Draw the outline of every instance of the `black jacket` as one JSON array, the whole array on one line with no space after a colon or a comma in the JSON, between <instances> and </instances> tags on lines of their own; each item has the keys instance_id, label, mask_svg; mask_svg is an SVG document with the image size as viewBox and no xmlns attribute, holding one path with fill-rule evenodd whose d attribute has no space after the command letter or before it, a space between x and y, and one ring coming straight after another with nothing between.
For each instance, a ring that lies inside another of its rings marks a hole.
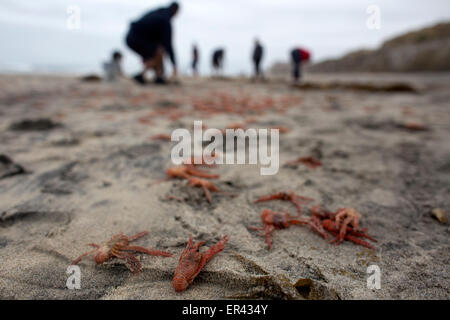
<instances>
[{"instance_id":1,"label":"black jacket","mask_svg":"<svg viewBox=\"0 0 450 320\"><path fill-rule=\"evenodd\" d=\"M172 30L171 23L172 13L169 8L161 8L147 13L138 20L133 22L131 25L131 30L141 37L149 41L158 43L163 46L166 51L169 55L173 65L176 65L176 61L172 44Z\"/></svg>"},{"instance_id":2,"label":"black jacket","mask_svg":"<svg viewBox=\"0 0 450 320\"><path fill-rule=\"evenodd\" d=\"M263 47L259 44L257 45L256 45L254 49L252 58L254 62L260 62L263 56Z\"/></svg>"}]
</instances>

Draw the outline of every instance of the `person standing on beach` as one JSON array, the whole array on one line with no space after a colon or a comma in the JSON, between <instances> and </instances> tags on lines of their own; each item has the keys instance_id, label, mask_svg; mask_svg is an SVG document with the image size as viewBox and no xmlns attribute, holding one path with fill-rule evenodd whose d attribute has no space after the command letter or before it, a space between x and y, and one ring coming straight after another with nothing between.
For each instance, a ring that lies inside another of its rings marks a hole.
<instances>
[{"instance_id":1,"label":"person standing on beach","mask_svg":"<svg viewBox=\"0 0 450 320\"><path fill-rule=\"evenodd\" d=\"M262 45L261 44L258 39L256 39L252 57L252 59L254 66L254 75L255 79L262 77L262 73L260 67L261 61L263 57L264 50Z\"/></svg>"},{"instance_id":2,"label":"person standing on beach","mask_svg":"<svg viewBox=\"0 0 450 320\"><path fill-rule=\"evenodd\" d=\"M138 54L142 59L144 67L143 71L134 76L133 79L140 84L145 84L145 73L149 70L154 70L155 74L155 78L154 82L162 84L166 82L164 78L164 73L163 58L165 53L169 56L173 66L173 77L177 77L177 68L174 50L172 44L172 32L171 19L177 14L179 7L178 2L173 2L170 6L154 10L147 13L138 20L131 23L126 39L126 43L128 47Z\"/></svg>"},{"instance_id":3,"label":"person standing on beach","mask_svg":"<svg viewBox=\"0 0 450 320\"><path fill-rule=\"evenodd\" d=\"M212 62L213 72L214 70L217 76L218 74L222 72L223 64L223 60L225 52L224 49L220 48L214 51L212 57Z\"/></svg>"},{"instance_id":4,"label":"person standing on beach","mask_svg":"<svg viewBox=\"0 0 450 320\"><path fill-rule=\"evenodd\" d=\"M192 56L192 67L194 76L196 76L198 75L197 64L198 66L199 54L198 48L196 44L193 45Z\"/></svg>"},{"instance_id":5,"label":"person standing on beach","mask_svg":"<svg viewBox=\"0 0 450 320\"><path fill-rule=\"evenodd\" d=\"M306 49L300 48L296 48L291 51L291 56L293 68L293 74L294 82L298 83L301 78L301 65L302 61L308 61L310 58L310 53Z\"/></svg>"}]
</instances>

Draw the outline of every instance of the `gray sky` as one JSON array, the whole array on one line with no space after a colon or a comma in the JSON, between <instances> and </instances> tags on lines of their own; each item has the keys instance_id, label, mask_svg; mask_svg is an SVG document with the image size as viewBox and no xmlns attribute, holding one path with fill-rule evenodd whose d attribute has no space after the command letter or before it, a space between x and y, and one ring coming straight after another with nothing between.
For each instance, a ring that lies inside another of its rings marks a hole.
<instances>
[{"instance_id":1,"label":"gray sky","mask_svg":"<svg viewBox=\"0 0 450 320\"><path fill-rule=\"evenodd\" d=\"M219 45L226 48L226 73L233 74L251 71L250 56L254 38L259 37L267 50L263 62L266 68L276 61L287 60L288 50L297 45L310 49L314 61L339 56L351 50L362 48L374 48L390 37L441 21L450 21L450 0L371 0L312 0L180 0L181 9L174 21L174 40L180 71L187 71L190 61L192 42L198 43L200 50L200 66L202 72L209 72L211 50ZM121 49L125 56L125 70L129 73L137 71L140 65L138 57L126 48L123 40L130 22L150 9L167 4L171 1L144 0L1 0L0 5L0 39L2 46L0 53L0 70L72 72L79 73L100 71L100 62L107 59L113 49ZM366 24L369 14L365 11L370 4L376 4L381 10L381 28L377 30L367 28ZM71 30L67 28L67 8L73 4L81 9L81 30Z\"/></svg>"}]
</instances>

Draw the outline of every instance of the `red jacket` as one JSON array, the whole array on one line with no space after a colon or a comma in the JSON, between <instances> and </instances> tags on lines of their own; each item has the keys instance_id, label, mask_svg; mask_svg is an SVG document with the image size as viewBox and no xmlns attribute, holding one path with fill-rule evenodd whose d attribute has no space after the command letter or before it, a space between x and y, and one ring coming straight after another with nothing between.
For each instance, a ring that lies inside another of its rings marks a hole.
<instances>
[{"instance_id":1,"label":"red jacket","mask_svg":"<svg viewBox=\"0 0 450 320\"><path fill-rule=\"evenodd\" d=\"M308 50L301 48L299 48L300 56L302 61L309 60L311 56L310 52Z\"/></svg>"}]
</instances>

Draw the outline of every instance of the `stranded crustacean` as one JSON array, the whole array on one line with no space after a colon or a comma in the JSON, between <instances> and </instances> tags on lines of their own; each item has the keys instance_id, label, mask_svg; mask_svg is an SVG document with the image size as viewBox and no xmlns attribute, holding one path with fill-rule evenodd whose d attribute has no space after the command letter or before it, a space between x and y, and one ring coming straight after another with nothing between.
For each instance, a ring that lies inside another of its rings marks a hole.
<instances>
[{"instance_id":1,"label":"stranded crustacean","mask_svg":"<svg viewBox=\"0 0 450 320\"><path fill-rule=\"evenodd\" d=\"M263 196L254 201L255 203L268 201L275 200L279 200L288 201L295 205L297 209L299 216L302 212L302 208L301 206L306 203L313 201L314 199L295 194L294 192L281 192L264 196Z\"/></svg>"},{"instance_id":2,"label":"stranded crustacean","mask_svg":"<svg viewBox=\"0 0 450 320\"><path fill-rule=\"evenodd\" d=\"M217 243L209 248L206 252L202 253L199 252L199 248L206 242L202 241L194 243L191 235L186 247L180 257L178 265L176 269L172 283L174 289L178 292L184 291L193 281L200 272L206 263L210 260L217 254L223 250L230 236L226 235Z\"/></svg>"},{"instance_id":3,"label":"stranded crustacean","mask_svg":"<svg viewBox=\"0 0 450 320\"><path fill-rule=\"evenodd\" d=\"M137 273L141 270L142 266L140 262L131 252L138 252L156 256L172 257L172 254L167 252L149 249L139 246L128 245L129 243L142 237L148 234L147 230L129 237L121 233L113 236L106 244L100 245L93 243L88 244L96 249L83 254L72 262L72 266L78 263L86 256L94 253L94 260L97 264L101 264L113 258L124 259L130 267L133 273Z\"/></svg>"},{"instance_id":4,"label":"stranded crustacean","mask_svg":"<svg viewBox=\"0 0 450 320\"><path fill-rule=\"evenodd\" d=\"M311 209L312 217L322 224L323 228L336 237L331 242L338 244L342 243L345 239L359 245L372 249L375 249L371 244L361 239L362 238L368 239L374 242L378 241L366 233L367 229L361 229L359 225L361 215L355 208L343 208L339 209L335 212L332 212L318 206L313 206Z\"/></svg>"},{"instance_id":5,"label":"stranded crustacean","mask_svg":"<svg viewBox=\"0 0 450 320\"><path fill-rule=\"evenodd\" d=\"M202 188L209 203L211 203L212 202L211 195L209 191L218 192L220 192L219 188L215 186L212 182L204 179L193 177L192 177L188 179L188 186Z\"/></svg>"},{"instance_id":6,"label":"stranded crustacean","mask_svg":"<svg viewBox=\"0 0 450 320\"><path fill-rule=\"evenodd\" d=\"M264 225L263 227L250 227L250 229L255 230L261 231L260 235L264 236L268 245L269 251L272 247L272 243L271 236L272 232L276 229L284 229L289 227L292 225L307 225L313 230L321 235L322 237L327 238L328 236L323 229L319 221L318 223L315 217L311 218L301 218L299 213L297 216L292 216L286 212L276 212L266 209L261 213L261 219Z\"/></svg>"},{"instance_id":7,"label":"stranded crustacean","mask_svg":"<svg viewBox=\"0 0 450 320\"><path fill-rule=\"evenodd\" d=\"M218 178L219 178L219 175L211 174L210 174L206 172L195 168L194 165L181 165L167 169L167 179L172 178L181 178L188 179L194 176L196 177L209 178L213 179Z\"/></svg>"}]
</instances>

